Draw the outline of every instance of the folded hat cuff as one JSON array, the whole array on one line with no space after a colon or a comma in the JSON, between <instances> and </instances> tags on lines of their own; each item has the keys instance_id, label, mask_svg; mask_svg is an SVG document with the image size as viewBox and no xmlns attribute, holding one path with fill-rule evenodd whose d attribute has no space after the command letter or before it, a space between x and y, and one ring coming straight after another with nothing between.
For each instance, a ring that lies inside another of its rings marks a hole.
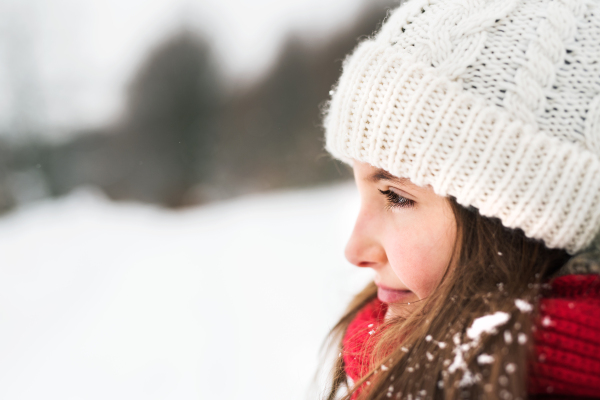
<instances>
[{"instance_id":1,"label":"folded hat cuff","mask_svg":"<svg viewBox=\"0 0 600 400\"><path fill-rule=\"evenodd\" d=\"M464 91L460 82L450 80L440 70L417 61L407 52L399 52L392 46L382 46L376 42L363 42L345 63L344 72L333 95L325 121L327 150L335 157L347 162L357 160L385 170L399 177L406 177L419 186L431 186L436 193L443 196L454 196L460 205L477 207L482 215L499 218L505 227L522 229L528 237L543 240L548 247L565 249L572 254L586 247L600 230L600 156L579 145L550 136L533 125L515 119L503 108Z\"/></svg>"}]
</instances>

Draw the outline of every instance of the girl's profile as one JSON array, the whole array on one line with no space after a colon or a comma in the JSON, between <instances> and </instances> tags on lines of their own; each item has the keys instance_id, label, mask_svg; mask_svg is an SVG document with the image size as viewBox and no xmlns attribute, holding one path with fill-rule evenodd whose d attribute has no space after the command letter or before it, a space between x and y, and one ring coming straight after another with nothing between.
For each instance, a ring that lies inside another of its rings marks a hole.
<instances>
[{"instance_id":1,"label":"girl's profile","mask_svg":"<svg viewBox=\"0 0 600 400\"><path fill-rule=\"evenodd\" d=\"M338 356L325 399L455 399L600 398L600 44L600 3L595 1L509 0L409 0L391 12L377 34L361 42L344 63L342 74L334 90L325 116L326 148L333 156L351 165L362 204L344 255L354 266L374 269L374 280L356 296L330 334Z\"/></svg>"}]
</instances>

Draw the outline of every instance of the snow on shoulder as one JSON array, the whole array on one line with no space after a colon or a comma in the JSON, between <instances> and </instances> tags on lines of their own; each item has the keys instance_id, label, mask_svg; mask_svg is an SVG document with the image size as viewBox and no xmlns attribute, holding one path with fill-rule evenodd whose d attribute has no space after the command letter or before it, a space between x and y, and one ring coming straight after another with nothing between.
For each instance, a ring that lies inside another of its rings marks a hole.
<instances>
[{"instance_id":1,"label":"snow on shoulder","mask_svg":"<svg viewBox=\"0 0 600 400\"><path fill-rule=\"evenodd\" d=\"M533 310L533 306L531 304L524 300L519 299L515 299L515 306L522 312L530 312Z\"/></svg>"},{"instance_id":2,"label":"snow on shoulder","mask_svg":"<svg viewBox=\"0 0 600 400\"><path fill-rule=\"evenodd\" d=\"M510 319L510 315L508 313L500 311L490 315L486 315L475 319L472 324L467 330L467 336L474 341L478 341L482 333L486 333L491 334L498 333L496 328L506 323Z\"/></svg>"}]
</instances>

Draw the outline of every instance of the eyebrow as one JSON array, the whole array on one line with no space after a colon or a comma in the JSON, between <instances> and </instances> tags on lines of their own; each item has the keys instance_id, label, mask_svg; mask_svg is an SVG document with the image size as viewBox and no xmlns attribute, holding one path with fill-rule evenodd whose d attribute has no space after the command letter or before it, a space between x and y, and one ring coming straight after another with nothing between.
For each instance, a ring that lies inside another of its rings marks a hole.
<instances>
[{"instance_id":1,"label":"eyebrow","mask_svg":"<svg viewBox=\"0 0 600 400\"><path fill-rule=\"evenodd\" d=\"M382 169L379 169L373 173L366 178L368 182L377 183L382 180L386 180L397 183L397 184L414 186L414 184L407 178L401 178L397 177Z\"/></svg>"}]
</instances>

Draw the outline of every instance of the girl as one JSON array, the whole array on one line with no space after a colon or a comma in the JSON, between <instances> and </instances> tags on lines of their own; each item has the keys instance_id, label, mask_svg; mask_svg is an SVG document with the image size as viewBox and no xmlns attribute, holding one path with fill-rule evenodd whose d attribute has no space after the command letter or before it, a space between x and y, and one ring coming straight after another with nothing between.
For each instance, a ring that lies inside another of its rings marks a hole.
<instances>
[{"instance_id":1,"label":"girl","mask_svg":"<svg viewBox=\"0 0 600 400\"><path fill-rule=\"evenodd\" d=\"M354 300L331 334L338 340L340 352L327 398L362 399L518 399L560 396L600 397L600 173L600 3L588 0L411 0L392 12L376 36L361 43L344 64L343 72L331 99L325 121L327 150L333 155L353 166L362 206L345 254L354 265L374 269L374 280Z\"/></svg>"}]
</instances>

